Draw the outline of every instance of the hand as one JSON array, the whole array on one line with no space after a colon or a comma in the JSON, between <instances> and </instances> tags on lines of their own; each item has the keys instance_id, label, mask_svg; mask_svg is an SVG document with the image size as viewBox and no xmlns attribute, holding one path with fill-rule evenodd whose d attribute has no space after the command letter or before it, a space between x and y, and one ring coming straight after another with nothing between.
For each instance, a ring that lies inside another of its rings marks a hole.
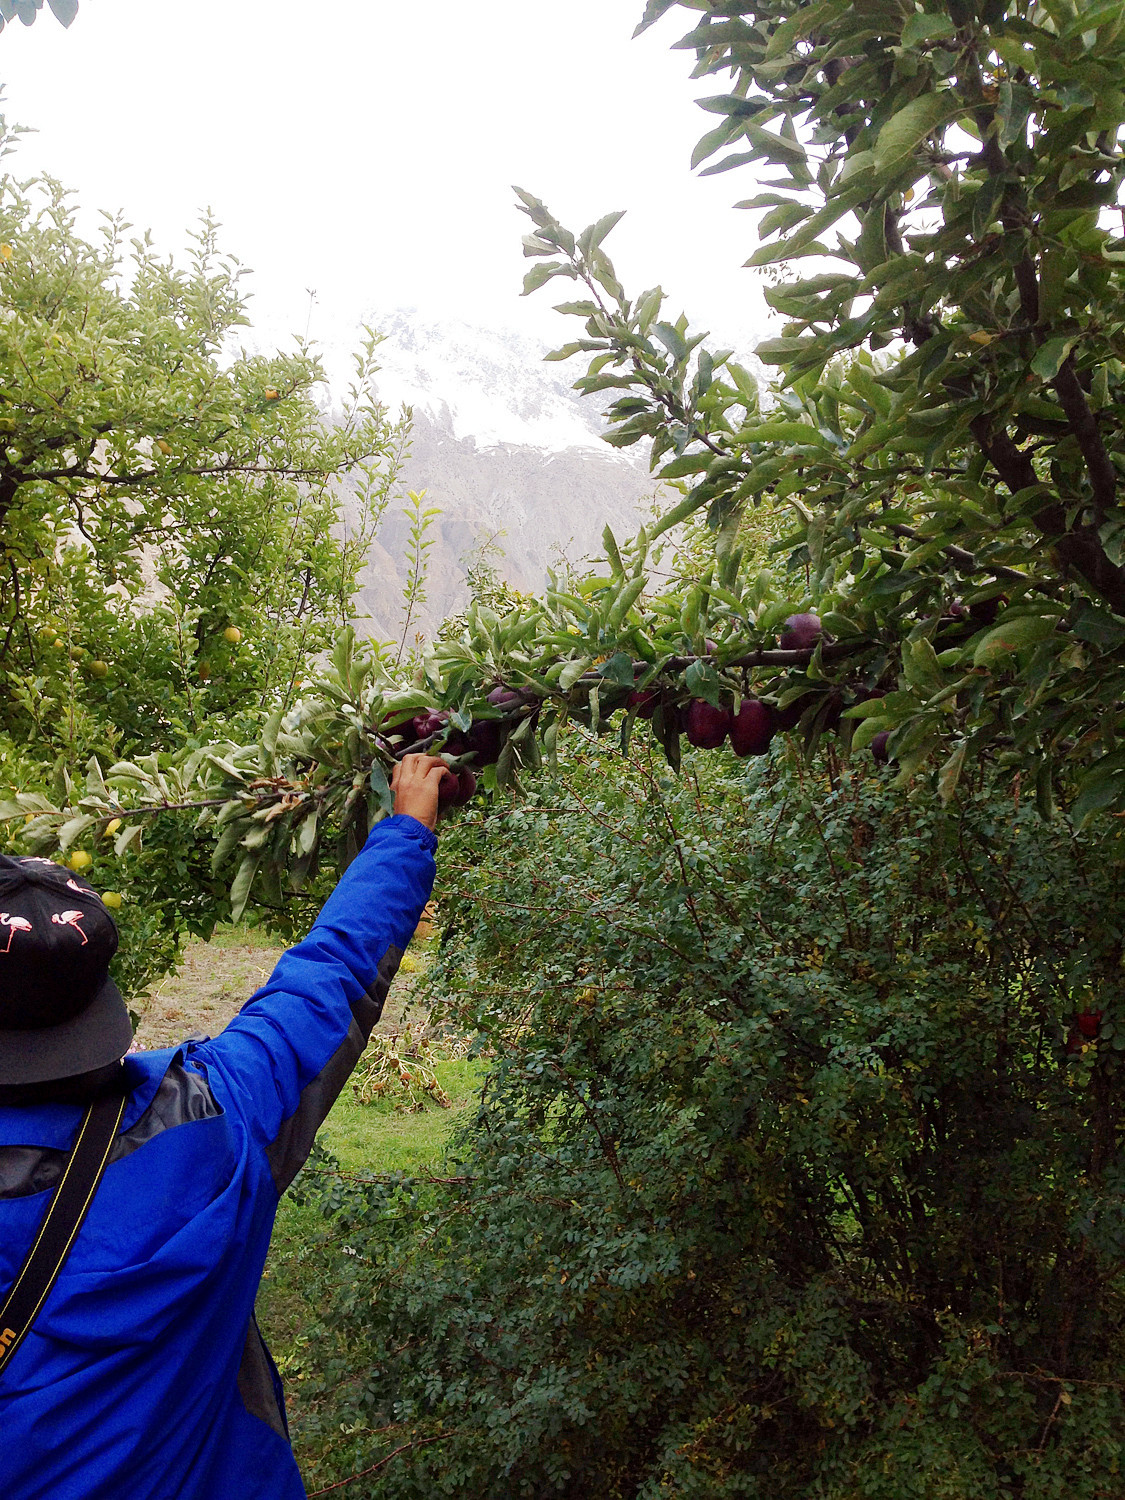
<instances>
[{"instance_id":1,"label":"hand","mask_svg":"<svg viewBox=\"0 0 1125 1500\"><path fill-rule=\"evenodd\" d=\"M394 794L394 812L411 816L432 830L436 829L438 814L438 796L440 783L447 768L441 759L423 754L407 754L396 766L390 783Z\"/></svg>"}]
</instances>

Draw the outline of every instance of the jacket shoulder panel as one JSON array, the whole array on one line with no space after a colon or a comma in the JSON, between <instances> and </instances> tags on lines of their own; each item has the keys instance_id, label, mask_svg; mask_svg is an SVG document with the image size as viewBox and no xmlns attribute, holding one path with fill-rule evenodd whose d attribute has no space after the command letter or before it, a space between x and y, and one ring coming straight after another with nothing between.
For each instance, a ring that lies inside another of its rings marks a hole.
<instances>
[{"instance_id":1,"label":"jacket shoulder panel","mask_svg":"<svg viewBox=\"0 0 1125 1500\"><path fill-rule=\"evenodd\" d=\"M134 1123L118 1135L111 1150L109 1164L120 1161L163 1132L181 1125L216 1117L224 1113L205 1079L182 1065L177 1057L167 1069L149 1105ZM53 1189L60 1178L67 1156L65 1151L53 1147L11 1146L0 1148L0 1200L23 1197Z\"/></svg>"}]
</instances>

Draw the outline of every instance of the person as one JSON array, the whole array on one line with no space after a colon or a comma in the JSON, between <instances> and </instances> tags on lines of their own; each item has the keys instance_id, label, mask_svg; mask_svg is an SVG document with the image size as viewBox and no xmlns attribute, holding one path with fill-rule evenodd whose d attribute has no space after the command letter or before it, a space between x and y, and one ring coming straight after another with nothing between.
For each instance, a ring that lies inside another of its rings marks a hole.
<instances>
[{"instance_id":1,"label":"person","mask_svg":"<svg viewBox=\"0 0 1125 1500\"><path fill-rule=\"evenodd\" d=\"M433 885L441 760L407 755L393 775L394 815L377 824L303 940L283 955L270 978L217 1038L128 1055L132 1029L121 997L106 972L118 939L112 918L91 887L51 862L0 857L0 1308L22 1270L91 1099L124 1093L124 1111L99 1185L53 1289L0 1375L0 1497L9 1500L292 1500L306 1494L289 1444L281 1383L255 1323L254 1304L280 1196L305 1160L319 1127L363 1051Z\"/></svg>"}]
</instances>

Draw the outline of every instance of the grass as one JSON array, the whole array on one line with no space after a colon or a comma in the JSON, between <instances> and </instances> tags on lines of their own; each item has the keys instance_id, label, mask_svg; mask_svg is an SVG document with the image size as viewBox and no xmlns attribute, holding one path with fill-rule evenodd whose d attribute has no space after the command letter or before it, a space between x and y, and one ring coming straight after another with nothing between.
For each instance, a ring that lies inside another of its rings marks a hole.
<instances>
[{"instance_id":1,"label":"grass","mask_svg":"<svg viewBox=\"0 0 1125 1500\"><path fill-rule=\"evenodd\" d=\"M244 948L281 950L283 945L275 934L272 934L264 928L241 924L218 924L209 940L211 945L223 949L244 949Z\"/></svg>"},{"instance_id":2,"label":"grass","mask_svg":"<svg viewBox=\"0 0 1125 1500\"><path fill-rule=\"evenodd\" d=\"M474 1094L483 1080L484 1068L480 1062L461 1059L434 1062L433 1068L438 1082L453 1103L449 1110L430 1104L421 1112L397 1112L391 1100L381 1100L369 1105L358 1104L348 1086L339 1097L317 1139L338 1158L344 1171L411 1172L432 1165L439 1157L458 1117L472 1105Z\"/></svg>"}]
</instances>

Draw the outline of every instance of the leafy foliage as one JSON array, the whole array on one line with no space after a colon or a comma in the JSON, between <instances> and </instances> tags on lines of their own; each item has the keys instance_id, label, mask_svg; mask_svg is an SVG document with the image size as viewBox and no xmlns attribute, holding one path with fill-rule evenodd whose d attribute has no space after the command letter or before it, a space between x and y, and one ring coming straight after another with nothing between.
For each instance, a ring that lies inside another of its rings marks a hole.
<instances>
[{"instance_id":1,"label":"leafy foliage","mask_svg":"<svg viewBox=\"0 0 1125 1500\"><path fill-rule=\"evenodd\" d=\"M529 193L528 292L562 278L580 293L559 310L583 320L585 335L557 352L592 356L580 390L613 393L610 442L649 442L656 473L683 489L683 500L628 544L606 535L607 571L499 613L481 601L416 669L411 685L465 728L495 685L520 692L497 782L538 761L568 716L598 729L639 690L660 698L652 725L673 766L678 760L684 711L693 699L737 708L745 694L764 699L775 727L796 728L810 754L826 730L857 749L886 736L904 784L924 773L945 800L981 757L1034 784L1039 811L1049 817L1059 795L1081 820L1125 804L1125 753L1119 746L1125 688L1125 572L1121 549L1122 236L1115 214L1125 167L1121 138L1125 33L1118 6L987 2L911 12L894 4L692 2L697 75L730 74L730 89L703 102L717 121L696 152L716 170L769 168L775 173L745 205L760 216L758 263L781 269L769 299L791 321L758 354L779 368L780 390L764 399L750 373L665 311L660 287L629 299L604 248L618 213L572 235ZM772 572L741 551L748 510L763 505L795 516ZM711 559L689 552L670 578L656 576L669 533L693 516L705 516L716 538ZM812 607L825 627L817 642L783 649L778 635L788 614ZM357 724L356 768L381 762L375 723ZM654 3L643 25L676 8Z\"/></svg>"},{"instance_id":2,"label":"leafy foliage","mask_svg":"<svg viewBox=\"0 0 1125 1500\"><path fill-rule=\"evenodd\" d=\"M322 369L310 348L268 358L239 351L235 339L246 321L239 265L218 248L216 224L204 220L187 270L157 258L147 240L126 241L127 225L107 218L100 241L80 237L69 197L51 178L23 180L0 177L0 634L0 777L9 836L24 830L28 840L9 846L86 859L98 888L119 895L123 941L114 972L125 993L135 999L173 962L186 933L205 935L231 912L228 877L213 874L214 831L185 829L180 809L228 742L259 734L263 720L292 706L312 661L351 617L356 572L397 479L407 429L391 421L374 393L378 336L368 335L342 408L329 421L320 406ZM319 888L277 917L283 932L300 931ZM147 796L144 844L120 818L139 794ZM346 531L340 526L343 485L354 491L360 521ZM0 152L11 152L17 132L0 129Z\"/></svg>"},{"instance_id":3,"label":"leafy foliage","mask_svg":"<svg viewBox=\"0 0 1125 1500\"><path fill-rule=\"evenodd\" d=\"M19 19L26 27L32 25L43 7L43 0L0 0L0 30L9 22ZM56 19L65 27L69 27L77 16L80 0L48 0L49 9Z\"/></svg>"},{"instance_id":4,"label":"leafy foliage","mask_svg":"<svg viewBox=\"0 0 1125 1500\"><path fill-rule=\"evenodd\" d=\"M768 300L791 321L757 353L781 372L778 403L764 413L746 372L663 312L660 288L627 299L602 245L618 214L574 237L530 194L520 194L534 223L527 291L560 277L581 283L583 300L559 308L586 319L586 335L558 352L594 356L580 390L622 390L611 411L614 444L649 440L663 478L693 477L689 494L663 525L704 509L717 530L767 494L791 504L799 519L792 560L808 569L809 590L839 641L855 646L827 675L846 685L863 672L895 690L864 708L863 739L889 729L906 777L942 748L950 781L967 758L988 751L1037 776L1046 809L1062 766L1083 773L1079 813L1119 804L1125 776L1113 729L1121 704L1125 606L1121 500L1122 275L1125 253L1117 212L1125 162L1121 147L1125 29L1118 5L981 2L918 10L893 4L693 3L699 22L680 45L697 53L696 76L730 74L729 90L701 102L718 119L695 153L710 171L772 170L750 200L764 244L750 263L784 268ZM643 26L676 7L656 1Z\"/></svg>"},{"instance_id":5,"label":"leafy foliage","mask_svg":"<svg viewBox=\"0 0 1125 1500\"><path fill-rule=\"evenodd\" d=\"M586 738L524 797L445 837L443 910L454 913L436 993L450 994L461 1024L497 1049L477 1119L459 1141L443 1181L334 1185L323 1205L356 1258L328 1313L325 1340L352 1372L313 1446L330 1451L317 1482L371 1468L370 1494L536 1496L986 1497L1109 1496L1120 1488L1122 1311L1120 1184L1122 894L1099 841L1075 840L1016 795L986 787L958 807L905 800L880 772L825 764L810 771L792 751L743 772L728 755L697 756L681 780L641 753L624 763ZM1089 1038L1076 1025L1094 996L1100 1015Z\"/></svg>"},{"instance_id":6,"label":"leafy foliage","mask_svg":"<svg viewBox=\"0 0 1125 1500\"><path fill-rule=\"evenodd\" d=\"M124 245L125 224L107 219L100 244L81 239L67 195L50 179L24 182L0 178L0 380L4 393L0 422L0 561L6 581L0 600L0 718L8 731L79 764L92 749L168 750L216 719L230 731L240 714L248 731L276 701L290 699L307 663L350 617L355 574L397 473L404 428L391 424L374 394L376 336L369 336L341 415L327 423L315 399L322 370L309 349L271 358L241 354L233 341L245 319L240 267L218 249L216 224L204 220L188 271L157 258L144 239ZM340 483L351 474L365 518L351 536L339 536Z\"/></svg>"}]
</instances>

